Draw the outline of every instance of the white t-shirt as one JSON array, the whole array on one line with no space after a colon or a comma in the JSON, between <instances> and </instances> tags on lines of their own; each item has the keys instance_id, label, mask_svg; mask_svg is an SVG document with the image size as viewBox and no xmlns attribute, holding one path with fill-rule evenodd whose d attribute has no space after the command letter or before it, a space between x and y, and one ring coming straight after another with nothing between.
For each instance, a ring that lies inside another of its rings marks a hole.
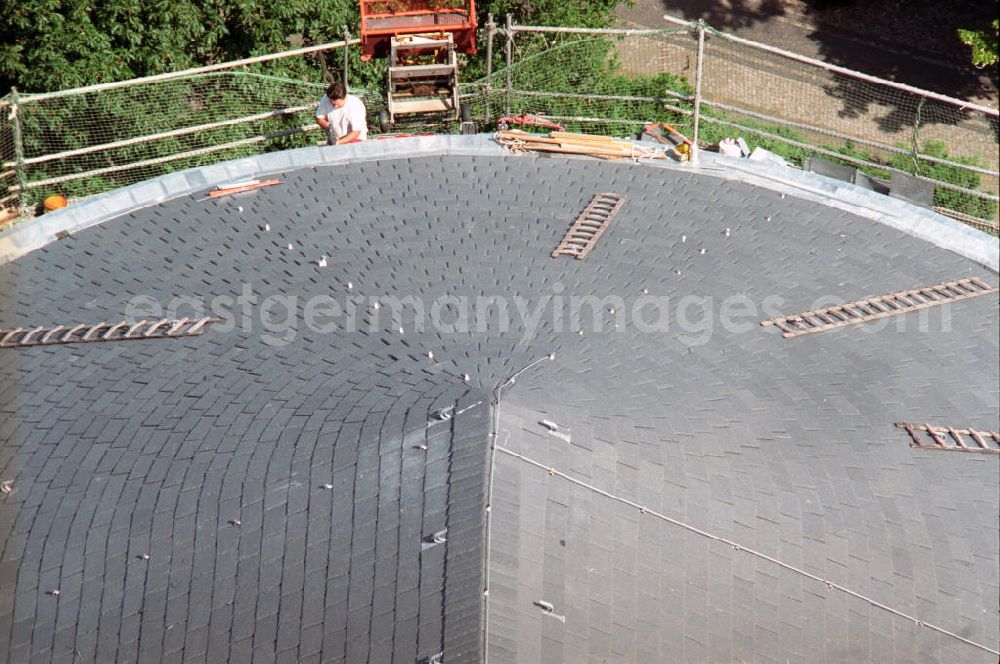
<instances>
[{"instance_id":1,"label":"white t-shirt","mask_svg":"<svg viewBox=\"0 0 1000 664\"><path fill-rule=\"evenodd\" d=\"M334 137L339 138L353 131L360 131L358 139L362 141L366 140L368 131L366 121L366 110L363 102L356 96L348 94L345 99L345 104L340 108L335 108L329 98L325 94L320 101L316 113L316 118L326 118L330 124L330 130Z\"/></svg>"}]
</instances>

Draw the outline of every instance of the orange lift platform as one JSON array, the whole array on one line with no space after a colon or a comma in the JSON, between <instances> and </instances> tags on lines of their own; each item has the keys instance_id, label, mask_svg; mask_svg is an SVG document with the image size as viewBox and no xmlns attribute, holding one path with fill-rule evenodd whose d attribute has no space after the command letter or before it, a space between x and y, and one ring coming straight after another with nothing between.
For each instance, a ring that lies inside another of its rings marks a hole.
<instances>
[{"instance_id":1,"label":"orange lift platform","mask_svg":"<svg viewBox=\"0 0 1000 664\"><path fill-rule=\"evenodd\" d=\"M432 114L466 122L470 120L468 109L460 106L458 98L458 72L457 53L475 54L476 50L475 35L477 24L474 0L360 0L362 60L378 57L388 58L387 108L378 115L381 131L389 131L399 115L416 114Z\"/></svg>"}]
</instances>

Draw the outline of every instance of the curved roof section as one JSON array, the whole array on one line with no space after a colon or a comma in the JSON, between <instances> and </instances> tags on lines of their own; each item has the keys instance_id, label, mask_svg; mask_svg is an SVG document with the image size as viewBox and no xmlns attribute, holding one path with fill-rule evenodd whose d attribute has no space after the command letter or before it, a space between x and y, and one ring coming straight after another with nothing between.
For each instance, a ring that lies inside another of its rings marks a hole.
<instances>
[{"instance_id":1,"label":"curved roof section","mask_svg":"<svg viewBox=\"0 0 1000 664\"><path fill-rule=\"evenodd\" d=\"M154 659L414 662L443 653L442 661L749 661L952 658L989 662L998 639L998 457L912 449L894 421L997 428L998 308L993 296L787 341L758 320L809 309L823 296L845 301L974 275L996 285L996 275L970 260L898 230L798 196L696 173L608 162L435 154L288 169L274 188L210 200L202 189L89 228L0 267L0 322L45 325L121 320L131 315L227 312L203 336L0 350L3 421L0 470L15 490L0 499L0 639L13 661ZM628 201L586 262L548 257L578 211L600 190L626 194Z\"/></svg>"}]
</instances>

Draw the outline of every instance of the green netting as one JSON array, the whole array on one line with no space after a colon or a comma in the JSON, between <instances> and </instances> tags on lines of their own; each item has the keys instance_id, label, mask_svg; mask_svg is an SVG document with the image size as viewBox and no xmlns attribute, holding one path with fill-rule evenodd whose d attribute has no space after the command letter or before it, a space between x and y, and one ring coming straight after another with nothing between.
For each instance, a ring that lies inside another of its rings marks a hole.
<instances>
[{"instance_id":1,"label":"green netting","mask_svg":"<svg viewBox=\"0 0 1000 664\"><path fill-rule=\"evenodd\" d=\"M312 108L324 89L320 82L298 81L237 69L70 96L23 100L20 106L26 182L24 204L30 207L52 192L77 197L144 180L198 162L258 153L265 149L280 149L304 144L305 137L288 135L288 131L311 123ZM209 150L254 137L273 134L276 138L229 149ZM206 151L190 159L173 160L168 157L195 151ZM83 178L71 177L81 173L93 173Z\"/></svg>"},{"instance_id":2,"label":"green netting","mask_svg":"<svg viewBox=\"0 0 1000 664\"><path fill-rule=\"evenodd\" d=\"M940 182L934 188L934 205L985 220L997 220L997 171L1000 156L995 116L970 108L962 102L952 102L864 77L833 70L713 33L707 36L703 61L703 114L707 117L698 139L709 143L742 132L746 141L778 153L796 165L802 165L806 157L815 156L856 167L876 177L890 178L894 169ZM737 129L712 122L713 117L737 123L747 129ZM759 117L771 117L774 121L761 121ZM727 106L724 111L712 104Z\"/></svg>"},{"instance_id":3,"label":"green netting","mask_svg":"<svg viewBox=\"0 0 1000 664\"><path fill-rule=\"evenodd\" d=\"M15 108L11 103L11 95L0 96L0 228L18 212L20 198L16 188L20 171L17 167L17 155L15 151L14 122L13 113Z\"/></svg>"},{"instance_id":4,"label":"green netting","mask_svg":"<svg viewBox=\"0 0 1000 664\"><path fill-rule=\"evenodd\" d=\"M684 76L670 71L666 57L658 57L669 43L685 39L674 32L652 35L603 35L519 34L515 40L511 66L494 73L490 79L491 88L503 90L501 110L507 115L526 113L542 114L555 120L571 131L617 135L638 133L645 123L668 122L683 132L691 128L691 88Z\"/></svg>"}]
</instances>

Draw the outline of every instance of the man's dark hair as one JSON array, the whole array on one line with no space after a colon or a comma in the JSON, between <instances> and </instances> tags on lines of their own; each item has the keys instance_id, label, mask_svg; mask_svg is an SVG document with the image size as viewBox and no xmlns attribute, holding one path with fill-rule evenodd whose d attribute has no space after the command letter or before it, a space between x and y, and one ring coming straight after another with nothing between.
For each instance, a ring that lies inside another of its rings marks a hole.
<instances>
[{"instance_id":1,"label":"man's dark hair","mask_svg":"<svg viewBox=\"0 0 1000 664\"><path fill-rule=\"evenodd\" d=\"M326 90L326 96L332 101L343 99L346 97L346 91L342 82L333 82Z\"/></svg>"}]
</instances>

